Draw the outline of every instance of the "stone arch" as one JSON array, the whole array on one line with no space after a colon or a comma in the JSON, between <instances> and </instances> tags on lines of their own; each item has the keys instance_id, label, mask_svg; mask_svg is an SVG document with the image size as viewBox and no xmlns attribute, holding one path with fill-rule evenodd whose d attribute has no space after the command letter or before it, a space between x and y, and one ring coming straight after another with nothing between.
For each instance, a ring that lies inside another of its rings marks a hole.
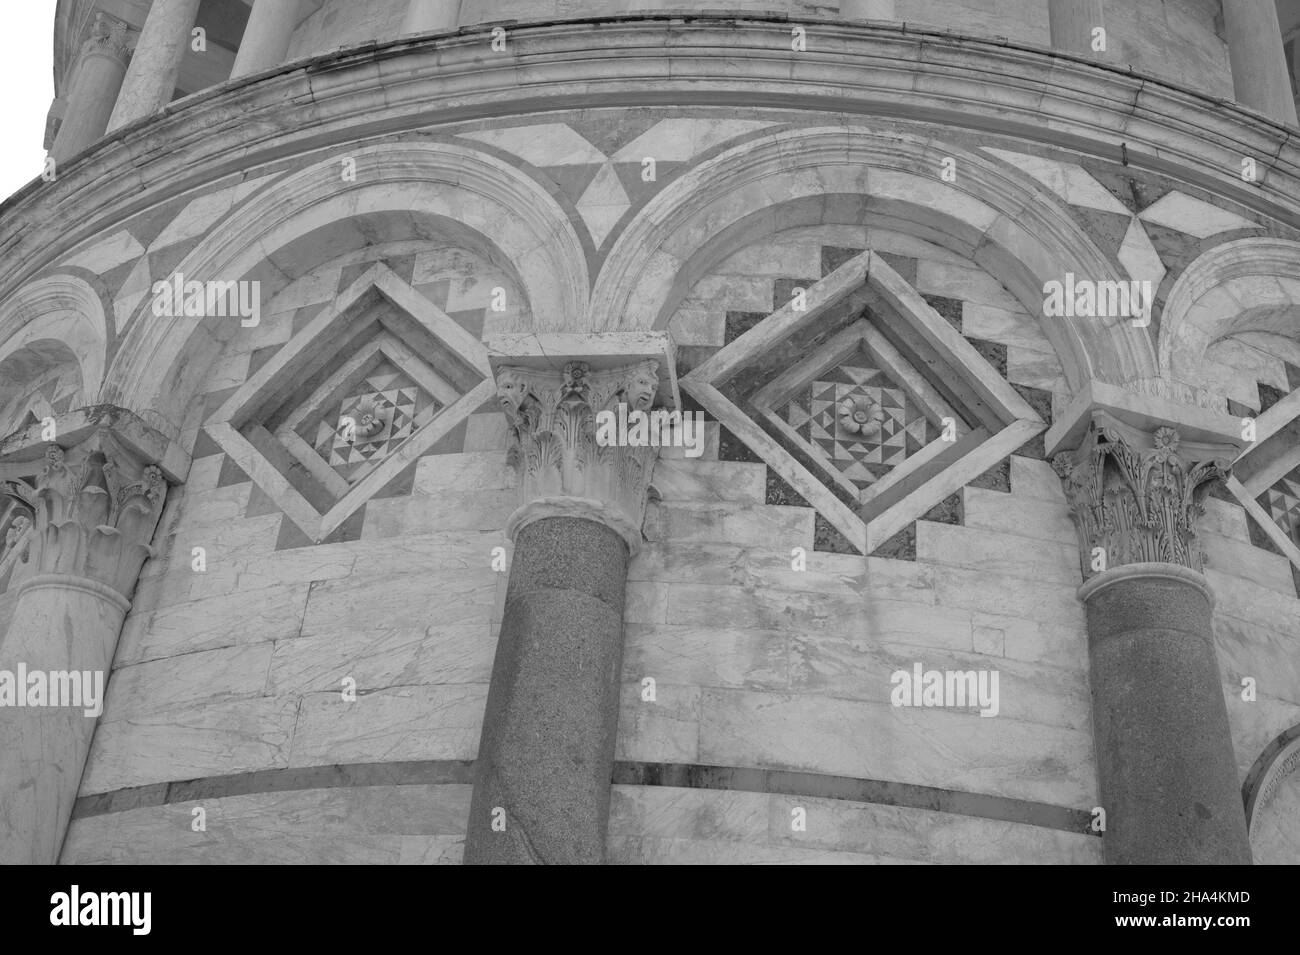
<instances>
[{"instance_id":1,"label":"stone arch","mask_svg":"<svg viewBox=\"0 0 1300 955\"><path fill-rule=\"evenodd\" d=\"M286 177L259 192L212 230L175 270L188 281L235 280L247 277L300 239L350 219L390 215L455 223L514 268L536 328L560 328L574 316L586 314L589 279L581 243L560 206L539 184L511 166L483 152L457 144L397 142L359 148L348 154L356 163L355 183L341 179L340 157L333 157ZM210 360L234 330L230 321L189 323L146 310L131 329L107 378L105 399L125 407L181 415Z\"/></svg>"},{"instance_id":2,"label":"stone arch","mask_svg":"<svg viewBox=\"0 0 1300 955\"><path fill-rule=\"evenodd\" d=\"M0 305L0 411L27 383L60 366L75 366L80 377L79 404L91 403L98 394L104 379L107 347L107 326L102 302L97 291L83 279L69 274L55 274L29 283Z\"/></svg>"},{"instance_id":3,"label":"stone arch","mask_svg":"<svg viewBox=\"0 0 1300 955\"><path fill-rule=\"evenodd\" d=\"M1094 243L1057 199L1034 181L983 156L911 134L844 127L785 130L753 139L698 166L659 193L620 237L606 261L592 295L590 327L663 328L695 279L744 243L762 234L808 224L874 225L914 235L969 257L996 277L1035 315L1041 314L1044 284L1072 272L1102 280L1127 279ZM1064 318L1044 323L1044 332L1055 347L1072 389L1095 376L1114 381L1155 376L1155 353L1145 332L1122 321ZM954 183L941 182L939 173L947 157L957 160L958 175Z\"/></svg>"},{"instance_id":4,"label":"stone arch","mask_svg":"<svg viewBox=\"0 0 1300 955\"><path fill-rule=\"evenodd\" d=\"M1172 287L1163 310L1159 346L1160 367L1165 376L1189 385L1197 385L1204 354L1213 342L1244 331L1265 331L1296 338L1300 330L1300 242L1263 237L1233 240L1213 248L1192 261Z\"/></svg>"},{"instance_id":5,"label":"stone arch","mask_svg":"<svg viewBox=\"0 0 1300 955\"><path fill-rule=\"evenodd\" d=\"M1253 764L1243 784L1243 794L1247 823L1253 842L1259 837L1267 838L1269 834L1263 830L1268 826L1267 819L1271 802L1286 789L1292 805L1300 799L1300 775L1296 774L1300 766L1300 723L1280 734L1267 745ZM1294 863L1300 861L1299 857L1255 860Z\"/></svg>"}]
</instances>

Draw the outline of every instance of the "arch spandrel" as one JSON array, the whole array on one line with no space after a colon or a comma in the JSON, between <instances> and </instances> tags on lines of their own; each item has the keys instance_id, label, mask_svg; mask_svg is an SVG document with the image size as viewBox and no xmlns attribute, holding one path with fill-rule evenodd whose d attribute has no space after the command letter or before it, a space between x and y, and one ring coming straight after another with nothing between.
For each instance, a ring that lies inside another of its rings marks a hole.
<instances>
[{"instance_id":1,"label":"arch spandrel","mask_svg":"<svg viewBox=\"0 0 1300 955\"><path fill-rule=\"evenodd\" d=\"M592 295L590 326L627 329L664 327L694 280L754 236L789 225L821 223L879 226L917 235L971 259L999 279L1032 314L1041 314L1043 285L1071 272L1101 281L1127 278L1056 199L1027 177L979 155L913 135L840 127L782 131L750 140L706 162L666 187L624 231L607 258ZM1126 380L1155 376L1155 352L1146 332L1127 323L1104 324L1094 319L1062 318L1041 323L1061 360L1069 384L1076 389L1092 377ZM954 157L959 173L952 184L939 179L943 161Z\"/></svg>"},{"instance_id":2,"label":"arch spandrel","mask_svg":"<svg viewBox=\"0 0 1300 955\"><path fill-rule=\"evenodd\" d=\"M302 237L363 216L406 215L415 220L453 222L498 262L512 266L526 300L535 329L572 327L573 317L587 314L588 274L582 245L563 210L539 184L503 161L462 145L438 143L391 143L356 149L347 155L356 162L355 180L341 176L341 157L333 156L261 190L211 231L173 271L189 281L231 281L293 266L285 256ZM202 380L202 370L239 323L187 322L145 311L130 330L117 362L109 371L104 393L110 401L128 407L184 408Z\"/></svg>"}]
</instances>

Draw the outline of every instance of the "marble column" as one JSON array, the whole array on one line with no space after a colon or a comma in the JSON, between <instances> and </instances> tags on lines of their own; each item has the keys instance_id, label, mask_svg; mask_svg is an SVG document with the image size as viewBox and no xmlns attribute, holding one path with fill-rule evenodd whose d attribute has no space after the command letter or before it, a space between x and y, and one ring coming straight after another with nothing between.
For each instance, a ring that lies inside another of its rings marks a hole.
<instances>
[{"instance_id":1,"label":"marble column","mask_svg":"<svg viewBox=\"0 0 1300 955\"><path fill-rule=\"evenodd\" d=\"M1292 92L1275 0L1223 0L1223 11L1236 101L1258 111L1281 123L1297 126L1297 114L1294 96Z\"/></svg>"},{"instance_id":2,"label":"marble column","mask_svg":"<svg viewBox=\"0 0 1300 955\"><path fill-rule=\"evenodd\" d=\"M19 585L12 618L0 645L0 857L0 864L55 864L77 794L121 628L140 569L151 552L149 546L166 496L163 473L106 430L98 430L71 451L50 444L35 490L35 521L19 555L30 575ZM77 687L76 705L66 705L68 697L55 698L55 686ZM86 700L84 687L99 699ZM62 674L79 674L65 681Z\"/></svg>"},{"instance_id":3,"label":"marble column","mask_svg":"<svg viewBox=\"0 0 1300 955\"><path fill-rule=\"evenodd\" d=\"M301 0L256 0L251 13L238 50L231 74L232 79L275 67L284 64L294 30L299 23Z\"/></svg>"},{"instance_id":4,"label":"marble column","mask_svg":"<svg viewBox=\"0 0 1300 955\"><path fill-rule=\"evenodd\" d=\"M1102 847L1107 864L1250 864L1251 855L1235 759L1211 624L1213 595L1201 571L1202 558L1195 525L1209 483L1224 476L1232 448L1182 442L1176 429L1164 426L1148 433L1097 412L1079 449L1055 457L1079 535L1085 582L1078 593L1086 608L1096 756L1101 804L1107 815Z\"/></svg>"},{"instance_id":5,"label":"marble column","mask_svg":"<svg viewBox=\"0 0 1300 955\"><path fill-rule=\"evenodd\" d=\"M628 559L640 542L648 487L657 447L602 446L596 442L596 413L607 409L649 409L657 386L655 360L599 370L577 361L566 364L563 373L514 367L497 369L498 390L512 430L509 460L519 477L520 505L506 525L515 547L476 767L464 859L466 864L596 864L603 863L618 712L623 642L623 605Z\"/></svg>"},{"instance_id":6,"label":"marble column","mask_svg":"<svg viewBox=\"0 0 1300 955\"><path fill-rule=\"evenodd\" d=\"M131 38L127 24L100 13L90 37L83 46L68 97L68 104L50 153L58 164L81 152L104 135L119 94L131 55Z\"/></svg>"},{"instance_id":7,"label":"marble column","mask_svg":"<svg viewBox=\"0 0 1300 955\"><path fill-rule=\"evenodd\" d=\"M417 34L454 29L458 26L461 0L409 0L401 29L401 35Z\"/></svg>"},{"instance_id":8,"label":"marble column","mask_svg":"<svg viewBox=\"0 0 1300 955\"><path fill-rule=\"evenodd\" d=\"M841 0L840 12L843 19L850 20L895 20L895 0Z\"/></svg>"},{"instance_id":9,"label":"marble column","mask_svg":"<svg viewBox=\"0 0 1300 955\"><path fill-rule=\"evenodd\" d=\"M110 132L158 112L172 100L181 65L191 41L191 32L195 25L200 0L153 0L108 126Z\"/></svg>"},{"instance_id":10,"label":"marble column","mask_svg":"<svg viewBox=\"0 0 1300 955\"><path fill-rule=\"evenodd\" d=\"M1104 26L1103 17L1103 0L1049 0L1049 24L1051 45L1055 50L1094 57L1102 55L1093 50L1093 29Z\"/></svg>"}]
</instances>

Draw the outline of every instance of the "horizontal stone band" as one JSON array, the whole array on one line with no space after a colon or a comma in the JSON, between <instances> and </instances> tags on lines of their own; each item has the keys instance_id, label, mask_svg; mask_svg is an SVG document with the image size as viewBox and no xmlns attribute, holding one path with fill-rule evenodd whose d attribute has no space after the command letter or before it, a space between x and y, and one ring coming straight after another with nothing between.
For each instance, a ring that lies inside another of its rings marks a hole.
<instances>
[{"instance_id":1,"label":"horizontal stone band","mask_svg":"<svg viewBox=\"0 0 1300 955\"><path fill-rule=\"evenodd\" d=\"M895 806L997 820L1080 834L1101 835L1091 831L1091 814L1085 810L994 795L973 793L898 782L803 772L688 764L637 762L615 762L612 780L613 785L653 786L734 791L832 799ZM344 787L405 785L472 784L474 761L432 760L424 761L349 764L271 770L149 785L86 796L77 799L72 816L73 820L155 806L263 793Z\"/></svg>"}]
</instances>

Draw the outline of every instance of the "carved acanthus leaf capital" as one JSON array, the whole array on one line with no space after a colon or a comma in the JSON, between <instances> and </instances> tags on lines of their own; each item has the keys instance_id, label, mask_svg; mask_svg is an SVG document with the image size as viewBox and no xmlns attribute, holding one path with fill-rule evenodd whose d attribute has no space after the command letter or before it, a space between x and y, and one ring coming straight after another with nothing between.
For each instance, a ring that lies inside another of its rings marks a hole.
<instances>
[{"instance_id":1,"label":"carved acanthus leaf capital","mask_svg":"<svg viewBox=\"0 0 1300 955\"><path fill-rule=\"evenodd\" d=\"M532 517L567 514L601 520L622 534L634 550L639 543L649 481L658 446L603 445L597 441L597 415L626 404L628 410L649 411L658 387L658 361L645 360L618 367L594 369L584 361L569 361L561 372L516 366L501 366L496 375L500 403L509 423L508 462L517 473L521 506L506 529L512 534Z\"/></svg>"},{"instance_id":2,"label":"carved acanthus leaf capital","mask_svg":"<svg viewBox=\"0 0 1300 955\"><path fill-rule=\"evenodd\" d=\"M44 465L37 477L34 499L35 513L28 550L34 573L58 573L95 579L129 598L144 561L152 554L150 544L164 505L168 488L161 469L137 457L107 429L102 429L70 451L54 443L47 446Z\"/></svg>"},{"instance_id":3,"label":"carved acanthus leaf capital","mask_svg":"<svg viewBox=\"0 0 1300 955\"><path fill-rule=\"evenodd\" d=\"M101 11L97 15L91 31L82 48L82 57L95 52L107 53L118 59L125 65L133 54L137 36L127 23Z\"/></svg>"},{"instance_id":4,"label":"carved acanthus leaf capital","mask_svg":"<svg viewBox=\"0 0 1300 955\"><path fill-rule=\"evenodd\" d=\"M1160 427L1150 435L1099 412L1078 450L1056 454L1052 465L1062 480L1079 538L1084 579L1118 566L1140 563L1171 563L1200 572L1204 562L1195 523L1204 510L1202 502L1212 482L1228 476L1231 448L1184 443L1175 427Z\"/></svg>"}]
</instances>

